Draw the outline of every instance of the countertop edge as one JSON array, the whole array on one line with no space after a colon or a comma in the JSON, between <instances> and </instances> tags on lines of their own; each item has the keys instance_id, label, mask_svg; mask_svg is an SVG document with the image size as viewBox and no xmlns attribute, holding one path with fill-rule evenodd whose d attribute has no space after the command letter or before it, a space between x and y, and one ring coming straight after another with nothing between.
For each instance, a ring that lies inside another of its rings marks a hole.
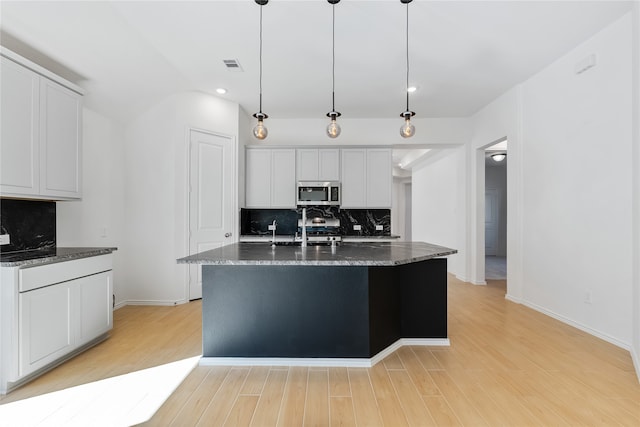
<instances>
[{"instance_id":1,"label":"countertop edge","mask_svg":"<svg viewBox=\"0 0 640 427\"><path fill-rule=\"evenodd\" d=\"M213 256L212 258L203 253L184 257L176 260L177 264L232 266L248 266L252 265L271 266L379 266L383 267L388 266L394 266L413 263L436 258L440 258L455 254L458 252L457 250L436 245L431 245L432 249L430 253L420 254L407 254L407 257L397 257L389 259L306 259L270 259L266 258L260 259L238 259L236 258L230 259ZM412 244L405 242L397 244L408 245ZM244 244L253 244L246 241ZM372 242L368 245L376 244ZM383 245L386 243L379 243L378 244Z\"/></svg>"},{"instance_id":2,"label":"countertop edge","mask_svg":"<svg viewBox=\"0 0 640 427\"><path fill-rule=\"evenodd\" d=\"M58 255L54 255L40 258L25 260L0 262L0 267L15 267L26 268L56 263L102 255L109 254L117 250L117 247L103 247L95 248L97 247L85 248L63 247L57 249L70 250L78 249L78 252L69 253Z\"/></svg>"}]
</instances>

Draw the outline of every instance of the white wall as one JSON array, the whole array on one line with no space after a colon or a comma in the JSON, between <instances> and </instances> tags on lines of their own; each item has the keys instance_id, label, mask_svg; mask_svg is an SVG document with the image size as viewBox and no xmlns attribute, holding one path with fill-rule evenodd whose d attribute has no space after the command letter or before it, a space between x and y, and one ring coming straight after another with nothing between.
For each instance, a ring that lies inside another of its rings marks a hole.
<instances>
[{"instance_id":1,"label":"white wall","mask_svg":"<svg viewBox=\"0 0 640 427\"><path fill-rule=\"evenodd\" d=\"M622 344L631 345L631 271L632 265L630 232L632 228L631 205L631 18L628 14L523 84L523 225L524 231L523 252L524 300L551 313L570 320ZM579 75L574 74L574 64L591 53L597 54L598 63L596 67ZM587 292L592 294L592 303L587 305L584 301Z\"/></svg>"},{"instance_id":2,"label":"white wall","mask_svg":"<svg viewBox=\"0 0 640 427\"><path fill-rule=\"evenodd\" d=\"M507 174L508 187L507 192L507 268L508 298L518 301L521 299L522 289L521 262L520 258L522 237L521 218L522 194L520 190L522 178L521 161L521 87L517 86L486 106L472 117L473 127L473 134L467 150L468 173L467 178L468 221L469 231L465 246L469 255L465 260L469 283L484 284L484 234L485 148L503 139L508 139L509 151Z\"/></svg>"},{"instance_id":3,"label":"white wall","mask_svg":"<svg viewBox=\"0 0 640 427\"><path fill-rule=\"evenodd\" d=\"M58 246L119 247L114 253L114 292L118 302L126 292L127 282L123 267L127 252L124 246L124 223L125 219L124 198L124 135L122 125L84 107L83 114L83 167L82 200L57 202L57 242Z\"/></svg>"},{"instance_id":4,"label":"white wall","mask_svg":"<svg viewBox=\"0 0 640 427\"><path fill-rule=\"evenodd\" d=\"M633 317L632 322L632 345L631 352L638 378L640 381L640 261L640 216L640 2L635 2L632 9L633 23L632 50L633 55L632 76L632 88L633 106L632 110L633 130L633 184L633 195L634 201L632 214L633 222L633 250L632 254L633 266L633 288L634 294L632 302Z\"/></svg>"},{"instance_id":5,"label":"white wall","mask_svg":"<svg viewBox=\"0 0 640 427\"><path fill-rule=\"evenodd\" d=\"M631 321L632 271L631 238L632 220L631 176L632 172L631 151L631 15L626 15L574 49L519 86L513 89L474 116L474 133L469 155L472 164L469 189L473 215L469 259L474 275L481 271L478 261L484 221L481 200L484 178L480 172L479 149L503 137L509 139L509 201L508 298L519 301L626 348L631 345ZM598 65L579 76L574 73L575 63L593 52L597 55ZM591 295L592 303L583 302L588 291Z\"/></svg>"},{"instance_id":6,"label":"white wall","mask_svg":"<svg viewBox=\"0 0 640 427\"><path fill-rule=\"evenodd\" d=\"M176 259L188 255L187 217L188 153L188 132L191 127L238 138L239 109L237 104L201 93L189 92L174 95L164 100L128 124L125 132L126 186L126 238L125 243L128 253L125 268L128 286L127 303L136 304L171 304L184 302L188 298L187 287L187 266L176 264Z\"/></svg>"},{"instance_id":7,"label":"white wall","mask_svg":"<svg viewBox=\"0 0 640 427\"><path fill-rule=\"evenodd\" d=\"M411 240L416 241L422 241L456 249L459 253L448 257L448 271L460 277L465 277L464 261L466 256L465 243L465 211L466 207L464 203L465 187L465 177L464 170L466 147L462 146L458 148L442 150L441 155L433 158L429 163L413 169L412 178L412 233Z\"/></svg>"}]
</instances>

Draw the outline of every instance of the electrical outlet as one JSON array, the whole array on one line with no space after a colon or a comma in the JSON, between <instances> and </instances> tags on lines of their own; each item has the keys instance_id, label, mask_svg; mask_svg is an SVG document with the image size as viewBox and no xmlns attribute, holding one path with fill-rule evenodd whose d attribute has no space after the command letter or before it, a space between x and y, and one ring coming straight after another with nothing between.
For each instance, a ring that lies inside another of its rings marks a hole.
<instances>
[{"instance_id":1,"label":"electrical outlet","mask_svg":"<svg viewBox=\"0 0 640 427\"><path fill-rule=\"evenodd\" d=\"M1 235L0 236L0 245L5 245L10 244L10 235L8 234L3 234Z\"/></svg>"},{"instance_id":2,"label":"electrical outlet","mask_svg":"<svg viewBox=\"0 0 640 427\"><path fill-rule=\"evenodd\" d=\"M587 290L585 293L584 298L584 303L588 304L592 304L592 292L591 290Z\"/></svg>"},{"instance_id":3,"label":"electrical outlet","mask_svg":"<svg viewBox=\"0 0 640 427\"><path fill-rule=\"evenodd\" d=\"M376 225L375 228L376 231L383 231L383 225Z\"/></svg>"},{"instance_id":4,"label":"electrical outlet","mask_svg":"<svg viewBox=\"0 0 640 427\"><path fill-rule=\"evenodd\" d=\"M356 231L360 231L361 229L361 225L357 224L353 226L353 230Z\"/></svg>"}]
</instances>

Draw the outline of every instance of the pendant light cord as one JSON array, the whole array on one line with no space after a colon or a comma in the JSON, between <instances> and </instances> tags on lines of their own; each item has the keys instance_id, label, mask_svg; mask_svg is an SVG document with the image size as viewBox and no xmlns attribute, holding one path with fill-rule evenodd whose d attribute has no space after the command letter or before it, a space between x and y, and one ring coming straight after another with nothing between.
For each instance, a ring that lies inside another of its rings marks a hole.
<instances>
[{"instance_id":1,"label":"pendant light cord","mask_svg":"<svg viewBox=\"0 0 640 427\"><path fill-rule=\"evenodd\" d=\"M259 81L259 113L262 114L262 52L263 40L262 31L263 33L262 27L262 23L263 19L262 18L263 7L264 6L260 5L260 14L259 37L259 44L260 42L259 51L259 76L260 74Z\"/></svg>"},{"instance_id":2,"label":"pendant light cord","mask_svg":"<svg viewBox=\"0 0 640 427\"><path fill-rule=\"evenodd\" d=\"M332 4L332 111L335 112L335 4Z\"/></svg>"},{"instance_id":3,"label":"pendant light cord","mask_svg":"<svg viewBox=\"0 0 640 427\"><path fill-rule=\"evenodd\" d=\"M408 90L409 86L409 3L406 3L406 111L409 111L409 94Z\"/></svg>"}]
</instances>

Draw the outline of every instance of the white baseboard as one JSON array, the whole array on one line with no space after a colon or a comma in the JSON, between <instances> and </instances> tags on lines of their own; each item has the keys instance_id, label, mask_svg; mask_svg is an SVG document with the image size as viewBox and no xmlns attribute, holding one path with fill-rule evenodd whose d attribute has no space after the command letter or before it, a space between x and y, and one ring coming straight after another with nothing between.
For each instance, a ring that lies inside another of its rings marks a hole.
<instances>
[{"instance_id":1,"label":"white baseboard","mask_svg":"<svg viewBox=\"0 0 640 427\"><path fill-rule=\"evenodd\" d=\"M612 344L629 351L631 350L631 345L616 338L587 326L561 315L546 309L533 303L523 300L520 303L532 309L542 313L562 322L585 332L596 337L604 340Z\"/></svg>"},{"instance_id":2,"label":"white baseboard","mask_svg":"<svg viewBox=\"0 0 640 427\"><path fill-rule=\"evenodd\" d=\"M505 299L515 303L522 304L522 300L519 298L514 297L507 293L505 296Z\"/></svg>"},{"instance_id":3,"label":"white baseboard","mask_svg":"<svg viewBox=\"0 0 640 427\"><path fill-rule=\"evenodd\" d=\"M487 285L487 282L483 280L481 281L472 281L471 283L474 285Z\"/></svg>"},{"instance_id":4,"label":"white baseboard","mask_svg":"<svg viewBox=\"0 0 640 427\"><path fill-rule=\"evenodd\" d=\"M639 383L640 381L640 355L636 352L634 347L632 346L630 351L635 370Z\"/></svg>"},{"instance_id":5,"label":"white baseboard","mask_svg":"<svg viewBox=\"0 0 640 427\"><path fill-rule=\"evenodd\" d=\"M466 277L453 273L452 273L456 278L457 279L463 282L469 282Z\"/></svg>"},{"instance_id":6,"label":"white baseboard","mask_svg":"<svg viewBox=\"0 0 640 427\"><path fill-rule=\"evenodd\" d=\"M201 357L199 364L202 366L293 366L316 367L351 367L370 368L398 349L403 346L449 346L450 342L448 338L440 339L418 338L403 338L392 344L371 358L280 358L228 357Z\"/></svg>"},{"instance_id":7,"label":"white baseboard","mask_svg":"<svg viewBox=\"0 0 640 427\"><path fill-rule=\"evenodd\" d=\"M187 300L170 301L156 300L128 300L119 302L115 305L114 310L121 308L128 305L147 306L174 306L184 304L190 302Z\"/></svg>"}]
</instances>

